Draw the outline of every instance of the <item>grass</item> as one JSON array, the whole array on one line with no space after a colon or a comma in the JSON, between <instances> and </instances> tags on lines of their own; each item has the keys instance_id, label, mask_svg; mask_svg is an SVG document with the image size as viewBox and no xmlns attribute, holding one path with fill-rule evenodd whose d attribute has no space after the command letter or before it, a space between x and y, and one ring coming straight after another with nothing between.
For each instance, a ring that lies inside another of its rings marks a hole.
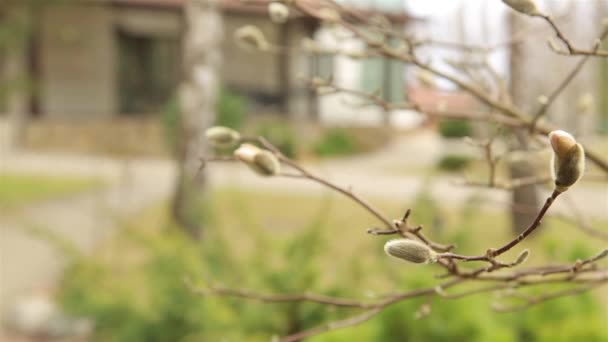
<instances>
[{"instance_id":1,"label":"grass","mask_svg":"<svg viewBox=\"0 0 608 342\"><path fill-rule=\"evenodd\" d=\"M2 173L0 176L0 207L17 207L34 202L56 198L75 194L100 188L102 186L102 182L96 179L61 176L54 176L35 174L22 174Z\"/></svg>"}]
</instances>

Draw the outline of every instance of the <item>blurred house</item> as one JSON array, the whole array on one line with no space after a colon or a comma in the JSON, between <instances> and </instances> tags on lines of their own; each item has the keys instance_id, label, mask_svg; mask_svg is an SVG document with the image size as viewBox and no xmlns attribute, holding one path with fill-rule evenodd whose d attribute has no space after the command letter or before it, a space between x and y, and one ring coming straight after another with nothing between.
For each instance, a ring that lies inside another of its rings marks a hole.
<instances>
[{"instance_id":1,"label":"blurred house","mask_svg":"<svg viewBox=\"0 0 608 342\"><path fill-rule=\"evenodd\" d=\"M162 111L172 96L180 78L181 52L180 41L184 27L182 8L186 0L101 0L82 2L67 2L44 6L37 15L27 54L29 75L36 89L29 97L27 107L34 116L49 118L89 119L121 116L138 116ZM286 44L312 34L317 25L312 19L295 16L284 25L273 24L267 18L266 1L253 5L244 5L240 0L223 0L220 5L224 15L224 29L226 36L222 47L224 60L223 77L226 87L251 97L253 103L277 112L307 111L311 93L294 88L295 68L302 63L298 55L282 54L267 54L238 50L231 36L235 29L248 23L261 27L271 41Z\"/></svg>"},{"instance_id":2,"label":"blurred house","mask_svg":"<svg viewBox=\"0 0 608 342\"><path fill-rule=\"evenodd\" d=\"M25 60L20 67L32 82L27 94L11 105L36 117L51 119L85 120L124 117L144 117L149 114L161 112L173 95L181 74L181 36L185 28L182 8L187 0L92 0L51 2L41 5L31 17L32 36L20 55L13 58ZM352 64L339 57L331 59L300 53L264 53L256 51L246 51L237 47L232 36L236 28L249 24L256 25L264 32L268 40L282 46L298 47L303 37L311 37L318 31L317 37L324 37L332 28L323 27L314 19L292 11L286 24L274 24L267 17L267 0L220 0L220 8L224 16L223 64L222 75L225 88L248 97L251 112L285 114L296 118L316 117L319 109L329 112L335 112L331 106L327 108L320 103L301 77L323 76L349 74L358 79L355 84L347 84L366 90L389 84L390 97L402 98L403 72L392 65L387 68L380 59ZM393 14L387 17L401 27L409 17ZM370 16L380 10L369 10L364 13ZM311 0L310 4L316 7L317 1ZM392 78L387 84L383 77Z\"/></svg>"}]
</instances>

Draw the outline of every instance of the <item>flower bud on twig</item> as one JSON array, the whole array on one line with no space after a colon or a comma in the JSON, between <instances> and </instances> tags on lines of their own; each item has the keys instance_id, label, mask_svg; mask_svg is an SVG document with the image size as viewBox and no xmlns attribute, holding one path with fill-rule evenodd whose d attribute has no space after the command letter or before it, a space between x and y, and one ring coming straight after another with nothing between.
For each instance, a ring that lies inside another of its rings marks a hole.
<instances>
[{"instance_id":1,"label":"flower bud on twig","mask_svg":"<svg viewBox=\"0 0 608 342\"><path fill-rule=\"evenodd\" d=\"M555 190L559 192L563 192L578 181L583 174L585 165L585 155L583 147L573 138L575 137L564 131L558 130L550 133L549 138L553 151L552 171L555 184Z\"/></svg>"},{"instance_id":2,"label":"flower bud on twig","mask_svg":"<svg viewBox=\"0 0 608 342\"><path fill-rule=\"evenodd\" d=\"M514 10L520 13L531 16L539 15L540 13L537 8L535 2L532 0L503 0L503 3L510 7Z\"/></svg>"},{"instance_id":3,"label":"flower bud on twig","mask_svg":"<svg viewBox=\"0 0 608 342\"><path fill-rule=\"evenodd\" d=\"M406 239L395 239L387 242L384 247L385 252L390 256L415 263L422 263L437 262L437 253L428 246L416 240Z\"/></svg>"},{"instance_id":4,"label":"flower bud on twig","mask_svg":"<svg viewBox=\"0 0 608 342\"><path fill-rule=\"evenodd\" d=\"M206 130L205 134L206 138L210 141L213 146L220 148L228 148L233 146L237 144L240 139L240 133L230 128L221 126L216 126L210 128Z\"/></svg>"},{"instance_id":5,"label":"flower bud on twig","mask_svg":"<svg viewBox=\"0 0 608 342\"><path fill-rule=\"evenodd\" d=\"M259 148L250 144L242 144L234 153L235 157L246 164L257 173L264 176L270 176L278 174L280 170L280 164L275 155L268 151Z\"/></svg>"},{"instance_id":6,"label":"flower bud on twig","mask_svg":"<svg viewBox=\"0 0 608 342\"><path fill-rule=\"evenodd\" d=\"M511 267L519 265L525 262L528 258L530 253L528 249L525 249L519 254L517 258L511 265Z\"/></svg>"},{"instance_id":7,"label":"flower bud on twig","mask_svg":"<svg viewBox=\"0 0 608 342\"><path fill-rule=\"evenodd\" d=\"M269 15L271 20L275 23L281 24L286 22L289 16L289 8L285 5L283 3L277 2L272 2L268 4L268 9Z\"/></svg>"},{"instance_id":8,"label":"flower bud on twig","mask_svg":"<svg viewBox=\"0 0 608 342\"><path fill-rule=\"evenodd\" d=\"M245 47L257 49L263 51L268 50L270 46L269 42L266 39L262 31L256 26L250 25L241 27L234 32L234 36L238 43Z\"/></svg>"}]
</instances>

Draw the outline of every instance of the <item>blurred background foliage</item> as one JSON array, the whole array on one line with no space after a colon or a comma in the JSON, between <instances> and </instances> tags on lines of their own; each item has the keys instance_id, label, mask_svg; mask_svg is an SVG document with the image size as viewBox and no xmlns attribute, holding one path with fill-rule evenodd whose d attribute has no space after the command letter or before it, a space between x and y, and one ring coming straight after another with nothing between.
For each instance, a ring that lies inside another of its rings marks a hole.
<instances>
[{"instance_id":1,"label":"blurred background foliage","mask_svg":"<svg viewBox=\"0 0 608 342\"><path fill-rule=\"evenodd\" d=\"M364 234L363 228L374 221L366 213L348 210L353 204L330 194L312 196L268 193L264 195L232 189L224 189L215 193L207 215L205 238L199 242L191 240L172 227L165 203L145 210L139 216L123 223L120 233L100 247L93 255L75 257L60 285L59 301L66 311L74 316L93 318L96 323L94 341L266 341L272 336L291 333L355 313L352 309L330 308L310 303L264 303L245 299L197 295L184 284L185 276L203 290L211 285L248 289L266 293L295 293L310 292L373 300L383 294L437 285L436 266L412 265L389 259L382 251L383 239ZM418 298L396 304L372 320L359 326L315 337L312 341L570 341L602 341L605 337L605 323L602 318L606 300L596 292L545 303L522 312L503 314L492 313L492 302L510 303L509 299L500 299L486 293L460 299ZM414 205L413 222L430 222L426 232L438 241L455 241L464 252L479 252L477 242L487 238L504 239L508 237L508 216L480 212L480 201L473 198L460 210L442 209L424 187ZM555 219L548 219L543 233L503 258L508 261L526 246L534 251L528 263L557 259L566 262L590 256L599 248L600 243L587 240L579 231ZM527 292L535 293L558 290L559 287L538 287ZM391 203L383 203L384 207L397 214L401 210ZM423 305L431 307L428 316L417 314Z\"/></svg>"}]
</instances>

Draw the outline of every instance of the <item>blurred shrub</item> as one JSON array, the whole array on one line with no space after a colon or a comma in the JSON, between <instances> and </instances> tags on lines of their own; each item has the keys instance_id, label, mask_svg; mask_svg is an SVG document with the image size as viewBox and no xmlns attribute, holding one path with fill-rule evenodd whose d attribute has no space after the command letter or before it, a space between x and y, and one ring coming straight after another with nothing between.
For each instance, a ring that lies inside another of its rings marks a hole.
<instances>
[{"instance_id":1,"label":"blurred shrub","mask_svg":"<svg viewBox=\"0 0 608 342\"><path fill-rule=\"evenodd\" d=\"M466 120L446 119L448 120L442 120L439 125L439 131L440 135L446 138L456 138L470 136L472 135L472 127L470 122Z\"/></svg>"},{"instance_id":2,"label":"blurred shrub","mask_svg":"<svg viewBox=\"0 0 608 342\"><path fill-rule=\"evenodd\" d=\"M166 142L170 149L173 154L177 154L177 137L179 130L180 121L179 112L179 106L177 96L173 96L168 102L165 107L161 115L161 119L165 132Z\"/></svg>"},{"instance_id":3,"label":"blurred shrub","mask_svg":"<svg viewBox=\"0 0 608 342\"><path fill-rule=\"evenodd\" d=\"M353 309L330 308L312 303L262 303L245 299L194 295L181 281L187 275L200 287L219 279L225 287L251 289L266 293L300 293L310 291L336 296L381 299L378 293L403 291L436 285L436 267L407 265L389 260L382 253L383 239L365 239L359 244L355 234L329 235L344 227L352 227L347 220L339 227L330 226L327 216L335 212L328 203L321 203L321 209L305 226L286 232L280 225L265 230L256 221L257 203L247 203L237 194L225 212L239 214L209 219L203 242L194 242L173 229L149 231L150 222L163 222L156 217L134 220L138 226L129 226L94 257L77 257L64 276L61 286L61 303L72 314L93 318L97 322L94 341L268 341L273 334L287 334L361 312ZM551 301L525 311L509 314L492 313L491 303L498 298L489 294L481 294L455 300L432 297L413 298L391 306L377 317L361 325L310 338L312 342L378 341L602 341L605 336L602 302L597 300L598 292ZM476 202L458 212L455 219L464 227L460 239L475 250L479 249L480 232L496 235L487 229L488 223L469 220L479 212ZM438 205L423 190L416 202L413 223L428 223L424 217L441 214ZM554 286L544 285L525 290L535 294L556 290ZM418 318L416 314L424 303L430 306L430 315ZM463 284L447 291L453 293L472 289ZM331 254L346 247L352 247L352 254ZM434 240L441 232L430 230ZM452 237L444 237L438 241L452 241ZM219 208L211 208L210 213L219 213ZM501 304L513 299L501 297ZM444 234L451 235L462 232L449 232L447 228Z\"/></svg>"},{"instance_id":4,"label":"blurred shrub","mask_svg":"<svg viewBox=\"0 0 608 342\"><path fill-rule=\"evenodd\" d=\"M327 156L341 156L373 151L385 146L390 142L392 135L391 129L371 127L347 127L343 128L331 128L323 131L321 136L312 147L312 151L315 155L324 157Z\"/></svg>"},{"instance_id":5,"label":"blurred shrub","mask_svg":"<svg viewBox=\"0 0 608 342\"><path fill-rule=\"evenodd\" d=\"M404 301L391 306L369 322L359 326L333 332L310 340L316 342L364 341L398 341L403 342L434 341L466 341L475 342L498 341L605 341L606 335L603 321L606 317L602 312L602 305L590 292L580 296L568 297L546 302L523 311L508 313L496 313L491 308L495 297L488 295L475 295L457 299L449 299L422 297ZM431 273L422 269L409 268L402 276L401 290L433 286L436 282ZM535 293L559 290L555 287L548 285L536 288ZM431 310L427 316L417 316L423 305L428 305ZM447 290L456 294L465 288Z\"/></svg>"},{"instance_id":6,"label":"blurred shrub","mask_svg":"<svg viewBox=\"0 0 608 342\"><path fill-rule=\"evenodd\" d=\"M295 132L286 122L279 120L269 120L258 125L255 129L255 135L265 137L285 155L290 158L296 158L298 154L298 143Z\"/></svg>"},{"instance_id":7,"label":"blurred shrub","mask_svg":"<svg viewBox=\"0 0 608 342\"><path fill-rule=\"evenodd\" d=\"M215 125L227 126L238 130L242 128L245 118L245 102L244 98L227 90L222 88L219 93L216 110L216 116ZM167 103L161 116L161 120L165 129L165 133L168 145L174 153L177 151L177 140L179 132L180 121L179 112L179 102L177 96L173 96Z\"/></svg>"},{"instance_id":8,"label":"blurred shrub","mask_svg":"<svg viewBox=\"0 0 608 342\"><path fill-rule=\"evenodd\" d=\"M437 167L443 171L453 172L462 170L468 166L471 162L471 158L467 156L461 155L451 154L447 154L449 155L442 156L438 163Z\"/></svg>"},{"instance_id":9,"label":"blurred shrub","mask_svg":"<svg viewBox=\"0 0 608 342\"><path fill-rule=\"evenodd\" d=\"M349 155L357 152L358 148L355 138L344 129L336 128L332 128L324 133L320 140L315 143L313 147L314 153L319 156L332 156Z\"/></svg>"},{"instance_id":10,"label":"blurred shrub","mask_svg":"<svg viewBox=\"0 0 608 342\"><path fill-rule=\"evenodd\" d=\"M224 88L223 87L219 94L217 106L217 116L215 124L232 128L236 130L240 130L244 124L246 109L245 110L246 104L244 98Z\"/></svg>"},{"instance_id":11,"label":"blurred shrub","mask_svg":"<svg viewBox=\"0 0 608 342\"><path fill-rule=\"evenodd\" d=\"M307 225L298 230L290 238L278 240L269 233L258 230L254 222L240 227L241 236L254 243L255 248L251 250L242 249L238 241L225 237L210 224L205 232L205 240L201 243L191 240L176 229L163 230L150 233L133 226L124 228L107 255L77 258L67 270L61 283L60 302L68 314L92 318L95 322L94 341L219 341L223 340L246 341L266 341L274 334L294 333L306 326L320 324L326 317L324 307L307 303L286 303L278 305L266 305L239 298L201 296L194 293L184 284L184 277L190 277L195 284L205 289L205 282L220 279L228 287L257 289L261 292L278 293L292 293L318 287L320 257L324 246L322 233L327 210L323 210Z\"/></svg>"}]
</instances>

